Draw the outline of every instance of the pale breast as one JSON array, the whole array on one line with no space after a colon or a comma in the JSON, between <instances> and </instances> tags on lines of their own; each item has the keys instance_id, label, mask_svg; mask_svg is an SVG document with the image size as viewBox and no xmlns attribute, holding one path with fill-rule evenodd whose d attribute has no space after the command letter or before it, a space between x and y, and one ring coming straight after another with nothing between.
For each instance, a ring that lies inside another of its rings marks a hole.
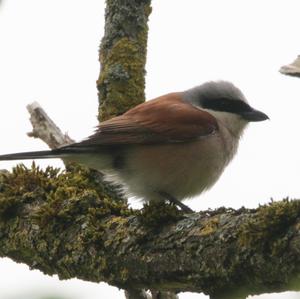
<instances>
[{"instance_id":1,"label":"pale breast","mask_svg":"<svg viewBox=\"0 0 300 299\"><path fill-rule=\"evenodd\" d=\"M129 188L130 194L149 200L159 197L158 193L162 191L170 194L180 200L197 195L214 184L221 174L227 163L226 155L223 141L217 134L209 137L206 137L193 142L158 145L140 145L131 150L126 160L127 165L124 171L120 171L120 178Z\"/></svg>"}]
</instances>

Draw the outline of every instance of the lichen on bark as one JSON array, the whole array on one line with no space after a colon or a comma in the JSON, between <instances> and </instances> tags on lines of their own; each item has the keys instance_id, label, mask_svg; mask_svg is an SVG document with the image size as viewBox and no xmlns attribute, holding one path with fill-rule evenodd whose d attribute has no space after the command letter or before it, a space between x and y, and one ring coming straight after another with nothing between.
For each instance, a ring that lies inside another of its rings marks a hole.
<instances>
[{"instance_id":1,"label":"lichen on bark","mask_svg":"<svg viewBox=\"0 0 300 299\"><path fill-rule=\"evenodd\" d=\"M97 81L97 85L99 98L99 120L102 121L125 112L140 103L144 102L145 98L144 90L145 84L145 68L148 30L147 20L151 12L150 0L141 0L125 1L107 0L107 6L105 14L106 23L105 28L105 34L101 43L99 57L101 68L100 75Z\"/></svg>"},{"instance_id":2,"label":"lichen on bark","mask_svg":"<svg viewBox=\"0 0 300 299\"><path fill-rule=\"evenodd\" d=\"M299 290L300 253L300 203L296 200L285 200L281 202L274 202L256 209L244 209L237 210L221 208L214 211L205 211L187 215L165 204L146 207L140 212L131 210L117 195L114 201L109 200L113 195L106 196L105 186L94 185L99 173L84 169L60 171L52 168L42 170L34 165L31 170L19 165L12 173L0 174L0 256L9 257L16 261L25 263L33 269L38 269L49 275L56 274L62 279L75 277L85 280L97 282L104 281L121 288L131 289L141 288L175 292L186 291L203 292L215 298L241 298L247 294L256 294L268 291Z\"/></svg>"},{"instance_id":3,"label":"lichen on bark","mask_svg":"<svg viewBox=\"0 0 300 299\"><path fill-rule=\"evenodd\" d=\"M128 215L134 213L128 207L122 196L104 184L98 172L70 164L65 172L48 166L44 171L34 164L31 169L27 168L23 165L19 165L10 173L4 173L0 175L0 256L7 256L18 262L24 262L32 268L41 269L46 275L59 274L59 278L69 278L77 274L71 271L68 265L77 264L79 259L87 261L87 254L83 252L86 243L97 243L100 239L104 229L102 219L113 215L117 217ZM97 260L99 271L107 266L104 257ZM84 269L80 272L84 275Z\"/></svg>"},{"instance_id":4,"label":"lichen on bark","mask_svg":"<svg viewBox=\"0 0 300 299\"><path fill-rule=\"evenodd\" d=\"M104 184L100 173L70 164L65 171L49 168L42 170L35 166L29 169L21 165L15 168L12 173L0 172L0 256L9 257L18 262L23 262L33 269L38 269L49 275L56 274L62 279L75 277L85 280L97 282L104 281L121 288L126 288L133 296L137 288L177 292L184 291L204 292L214 298L245 298L247 294L289 290L299 290L300 257L300 202L287 200L263 206L256 209L243 209L237 210L221 208L214 211L206 211L185 215L170 205L154 203L145 206L141 212L131 210L119 191ZM119 114L144 101L144 83L147 31L147 20L151 10L149 0L118 1L107 0L105 35L100 50L101 73L97 82L100 103L99 119L103 120Z\"/></svg>"}]
</instances>

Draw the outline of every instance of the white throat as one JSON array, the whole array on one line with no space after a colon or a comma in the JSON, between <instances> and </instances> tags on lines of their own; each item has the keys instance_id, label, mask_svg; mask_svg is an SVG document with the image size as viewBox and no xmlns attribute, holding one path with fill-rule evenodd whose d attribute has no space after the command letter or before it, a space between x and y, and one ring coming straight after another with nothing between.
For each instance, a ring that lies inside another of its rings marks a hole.
<instances>
[{"instance_id":1,"label":"white throat","mask_svg":"<svg viewBox=\"0 0 300 299\"><path fill-rule=\"evenodd\" d=\"M248 122L240 117L240 116L233 113L225 112L221 111L217 111L209 109L205 109L201 109L206 111L215 117L220 125L224 127L230 132L233 137L240 138L242 134L248 123Z\"/></svg>"}]
</instances>

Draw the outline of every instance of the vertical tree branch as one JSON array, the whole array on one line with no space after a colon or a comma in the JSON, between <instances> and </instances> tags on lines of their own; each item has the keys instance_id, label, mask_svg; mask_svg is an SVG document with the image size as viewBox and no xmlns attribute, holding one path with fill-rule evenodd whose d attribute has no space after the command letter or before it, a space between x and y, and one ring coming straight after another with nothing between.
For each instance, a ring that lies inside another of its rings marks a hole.
<instances>
[{"instance_id":1,"label":"vertical tree branch","mask_svg":"<svg viewBox=\"0 0 300 299\"><path fill-rule=\"evenodd\" d=\"M129 1L119 0L106 0L107 4L105 14L105 33L100 46L99 58L101 66L101 71L97 83L99 102L99 120L104 120L123 113L129 109L141 103L145 100L144 90L145 82L145 70L148 27L147 22L151 11L150 0L133 0Z\"/></svg>"},{"instance_id":2,"label":"vertical tree branch","mask_svg":"<svg viewBox=\"0 0 300 299\"><path fill-rule=\"evenodd\" d=\"M145 95L144 91L145 85L145 70L148 30L148 18L151 12L150 0L134 0L130 1L114 0L107 0L105 14L105 33L100 45L99 58L101 68L97 84L99 103L99 110L98 117L99 121L108 119L114 116L122 114L131 108L145 101ZM126 289L125 293L126 299L149 299L151 295L147 295L145 291L134 289Z\"/></svg>"}]
</instances>

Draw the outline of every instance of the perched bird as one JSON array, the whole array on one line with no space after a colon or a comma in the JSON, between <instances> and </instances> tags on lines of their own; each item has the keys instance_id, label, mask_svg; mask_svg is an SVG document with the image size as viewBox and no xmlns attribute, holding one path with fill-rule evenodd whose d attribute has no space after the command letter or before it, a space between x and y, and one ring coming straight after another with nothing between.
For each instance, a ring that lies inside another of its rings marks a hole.
<instances>
[{"instance_id":1,"label":"perched bird","mask_svg":"<svg viewBox=\"0 0 300 299\"><path fill-rule=\"evenodd\" d=\"M254 121L262 121L268 119L267 115L251 107L242 92L231 83L224 81L208 82L182 92L169 93L139 105L121 115L101 123L94 134L80 142L52 150L9 154L0 156L0 160L12 160L58 158L78 162L89 167L103 172L110 181L123 184L130 195L141 198L146 201L159 200L168 200L178 205L186 212L192 211L180 201L199 194L213 185L236 153L240 137L248 123Z\"/></svg>"}]
</instances>

